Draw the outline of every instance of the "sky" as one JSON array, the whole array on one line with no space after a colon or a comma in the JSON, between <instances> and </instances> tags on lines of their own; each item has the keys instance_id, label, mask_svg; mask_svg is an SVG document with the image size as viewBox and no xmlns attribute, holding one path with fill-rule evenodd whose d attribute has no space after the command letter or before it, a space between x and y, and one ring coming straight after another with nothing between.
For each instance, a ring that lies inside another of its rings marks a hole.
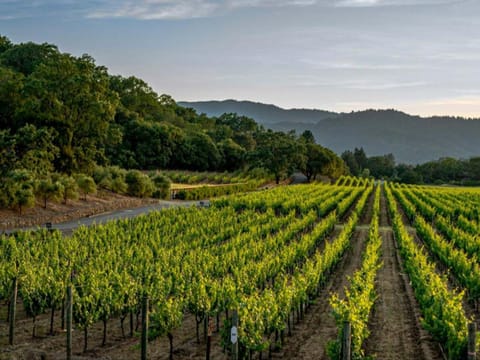
<instances>
[{"instance_id":1,"label":"sky","mask_svg":"<svg viewBox=\"0 0 480 360\"><path fill-rule=\"evenodd\" d=\"M96 59L97 64L106 66L111 73L143 78L159 94L168 94L178 101L237 99L275 104L284 108L312 108L347 112L372 108L393 108L417 115L447 115L480 117L480 0L122 0L0 0L0 33L16 43L29 41L54 43L62 51L78 56L87 53Z\"/></svg>"}]
</instances>

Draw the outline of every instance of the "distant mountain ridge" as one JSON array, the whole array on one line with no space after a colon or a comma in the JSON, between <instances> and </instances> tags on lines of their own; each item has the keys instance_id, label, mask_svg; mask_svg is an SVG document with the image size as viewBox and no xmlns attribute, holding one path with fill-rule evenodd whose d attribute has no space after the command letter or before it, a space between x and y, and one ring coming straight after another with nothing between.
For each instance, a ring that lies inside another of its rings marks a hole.
<instances>
[{"instance_id":1,"label":"distant mountain ridge","mask_svg":"<svg viewBox=\"0 0 480 360\"><path fill-rule=\"evenodd\" d=\"M266 127L271 129L284 131L294 129L299 133L307 129L311 130L318 143L331 149L339 154L348 149L363 147L368 156L393 153L397 162L416 164L438 159L443 157L468 158L475 156L480 156L480 119L467 119L459 117L425 117L414 116L395 110L369 110L347 113L338 113L322 110L296 109L286 110L276 106L246 101L225 100L226 101L178 102L179 105L193 108L199 112L212 116L218 116L224 113L233 112L253 118Z\"/></svg>"},{"instance_id":2,"label":"distant mountain ridge","mask_svg":"<svg viewBox=\"0 0 480 360\"><path fill-rule=\"evenodd\" d=\"M204 113L210 116L218 116L224 113L235 113L244 115L254 119L263 125L272 123L290 122L295 118L297 122L310 123L317 123L320 119L333 118L340 115L334 112L312 109L284 109L275 105L260 103L249 101L225 100L221 101L178 102L178 104L185 107L193 107L197 112Z\"/></svg>"}]
</instances>

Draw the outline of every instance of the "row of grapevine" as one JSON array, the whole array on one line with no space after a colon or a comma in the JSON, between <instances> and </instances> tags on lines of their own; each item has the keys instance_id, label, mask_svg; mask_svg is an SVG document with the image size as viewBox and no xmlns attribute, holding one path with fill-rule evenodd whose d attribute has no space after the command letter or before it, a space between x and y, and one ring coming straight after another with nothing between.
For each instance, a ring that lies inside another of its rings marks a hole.
<instances>
[{"instance_id":1,"label":"row of grapevine","mask_svg":"<svg viewBox=\"0 0 480 360\"><path fill-rule=\"evenodd\" d=\"M380 193L380 186L377 186L375 193L372 220L370 226L368 239L366 248L363 255L362 265L360 269L356 271L350 280L350 285L349 289L345 289L345 298L341 299L337 293L332 294L330 301L338 328L338 338L334 341L330 342L328 350L331 359L342 359L341 346L344 335L344 323L347 322L351 324L351 334L352 338L351 355L353 359L362 359L365 355L362 346L369 335L368 324L370 313L376 299L375 282L376 276L378 271L382 265L381 260L381 251L382 239L379 233Z\"/></svg>"},{"instance_id":2,"label":"row of grapevine","mask_svg":"<svg viewBox=\"0 0 480 360\"><path fill-rule=\"evenodd\" d=\"M335 185L340 186L354 186L354 187L358 186L362 187L364 186L368 186L373 184L373 180L371 179L358 177L347 175L341 175L343 176L339 177L335 183Z\"/></svg>"},{"instance_id":3,"label":"row of grapevine","mask_svg":"<svg viewBox=\"0 0 480 360\"><path fill-rule=\"evenodd\" d=\"M448 282L446 278L437 274L435 266L429 260L423 249L418 246L412 236L406 229L397 208L390 186L385 186L388 209L392 220L395 237L398 243L404 263L405 269L408 274L423 316L422 321L423 325L439 343L443 345L449 359L459 359L465 357L467 348L468 320L463 309L463 293L448 289Z\"/></svg>"},{"instance_id":4,"label":"row of grapevine","mask_svg":"<svg viewBox=\"0 0 480 360\"><path fill-rule=\"evenodd\" d=\"M434 227L425 221L422 215L429 206L425 205L419 208L420 214L416 213L414 222L417 232L429 249L447 268L451 269L453 274L460 284L466 288L470 300L476 301L480 296L480 267L478 263L478 259L475 254L470 255L463 249L456 245L464 245L462 248L468 247L469 240L463 238L464 242L458 243L448 241L436 231ZM407 191L403 191L411 199L416 202L413 205L407 198L402 198L402 204L408 209L415 208L415 205L422 202ZM448 224L441 221L443 218L433 214L431 219L435 223L441 224L449 229ZM398 195L398 190L393 192Z\"/></svg>"}]
</instances>

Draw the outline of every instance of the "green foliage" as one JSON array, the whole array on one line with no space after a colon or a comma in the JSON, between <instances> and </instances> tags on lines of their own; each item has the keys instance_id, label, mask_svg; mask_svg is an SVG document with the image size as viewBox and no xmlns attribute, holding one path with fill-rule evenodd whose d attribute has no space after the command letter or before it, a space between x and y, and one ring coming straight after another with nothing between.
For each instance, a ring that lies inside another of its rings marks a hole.
<instances>
[{"instance_id":1,"label":"green foliage","mask_svg":"<svg viewBox=\"0 0 480 360\"><path fill-rule=\"evenodd\" d=\"M12 170L1 180L3 180L0 186L1 193L0 194L0 205L4 207L17 207L21 215L23 209L32 207L35 205L34 184L34 180L31 172L21 169L23 170Z\"/></svg>"},{"instance_id":2,"label":"green foliage","mask_svg":"<svg viewBox=\"0 0 480 360\"><path fill-rule=\"evenodd\" d=\"M430 262L423 248L419 248L412 237L406 229L398 212L397 205L393 197L390 186L385 186L388 207L392 221L395 234L400 247L400 251L405 263L405 268L409 276L423 315L422 324L445 349L449 359L458 359L463 357L466 351L467 341L467 326L468 320L463 309L463 292L452 291L448 288L447 279L437 274L435 265Z\"/></svg>"},{"instance_id":3,"label":"green foliage","mask_svg":"<svg viewBox=\"0 0 480 360\"><path fill-rule=\"evenodd\" d=\"M58 172L70 175L77 173L93 174L97 165L115 165L121 168L146 170L169 169L185 169L203 171L234 171L248 168L263 167L276 177L277 181L290 175L294 170L305 168L306 152L305 142L314 143L313 134L306 132L300 140L294 134L266 131L252 119L234 114L224 114L215 119L180 106L168 95L159 95L144 81L135 77L112 76L87 55L76 57L60 52L55 45L30 43L12 44L6 37L0 37L0 175L17 168L29 169L39 178L47 177L49 173ZM341 163L336 155L324 149L329 161L321 166L315 163L314 175L326 173L330 176L337 176ZM97 181L100 187L121 193L127 191L121 177L107 176Z\"/></svg>"},{"instance_id":4,"label":"green foliage","mask_svg":"<svg viewBox=\"0 0 480 360\"><path fill-rule=\"evenodd\" d=\"M137 170L131 170L126 173L125 181L128 187L127 191L129 195L139 197L148 197L152 196L152 195L155 190L155 186L153 182L149 176Z\"/></svg>"},{"instance_id":5,"label":"green foliage","mask_svg":"<svg viewBox=\"0 0 480 360\"><path fill-rule=\"evenodd\" d=\"M152 176L152 181L155 187L155 189L152 195L152 197L162 199L168 199L170 195L170 185L171 183L167 176L163 175L159 173L157 173Z\"/></svg>"},{"instance_id":6,"label":"green foliage","mask_svg":"<svg viewBox=\"0 0 480 360\"><path fill-rule=\"evenodd\" d=\"M64 189L62 183L58 181L53 181L50 177L42 179L36 181L35 190L36 195L42 199L43 203L43 207L46 208L48 200L59 201L57 200L63 199Z\"/></svg>"},{"instance_id":7,"label":"green foliage","mask_svg":"<svg viewBox=\"0 0 480 360\"><path fill-rule=\"evenodd\" d=\"M250 157L255 166L262 167L270 171L274 175L277 185L280 180L285 178L293 173L295 169L300 169L304 167L306 159L305 154L305 145L296 139L293 133L286 134L286 133L269 131L264 133L259 134L257 138L257 147Z\"/></svg>"},{"instance_id":8,"label":"green foliage","mask_svg":"<svg viewBox=\"0 0 480 360\"><path fill-rule=\"evenodd\" d=\"M73 200L77 200L79 197L79 187L76 181L73 177L65 175L56 174L52 174L52 181L60 183L62 187L62 192L61 196L65 205L69 199Z\"/></svg>"},{"instance_id":9,"label":"green foliage","mask_svg":"<svg viewBox=\"0 0 480 360\"><path fill-rule=\"evenodd\" d=\"M83 200L87 201L87 195L91 194L95 194L97 191L97 187L93 178L87 175L83 174L78 174L75 179L77 183L78 187L83 194L84 195Z\"/></svg>"},{"instance_id":10,"label":"green foliage","mask_svg":"<svg viewBox=\"0 0 480 360\"><path fill-rule=\"evenodd\" d=\"M337 324L338 330L338 339L329 344L328 349L328 354L331 359L341 359L341 344L343 336L343 328L344 322L349 322L351 326L352 338L352 359L362 359L366 356L363 349L363 345L370 333L368 327L369 315L376 299L375 285L375 281L378 270L382 265L380 261L381 251L382 239L379 233L380 197L380 186L377 186L375 193L372 220L370 225L369 236L366 249L363 255L362 266L350 279L350 287L345 290L345 299L340 299L337 293L332 294L330 301Z\"/></svg>"},{"instance_id":11,"label":"green foliage","mask_svg":"<svg viewBox=\"0 0 480 360\"><path fill-rule=\"evenodd\" d=\"M127 193L128 189L128 186L126 182L126 177L127 171L116 166L109 166L105 167L97 166L96 167L93 174L93 178L95 182L99 187L116 193L123 194Z\"/></svg>"}]
</instances>

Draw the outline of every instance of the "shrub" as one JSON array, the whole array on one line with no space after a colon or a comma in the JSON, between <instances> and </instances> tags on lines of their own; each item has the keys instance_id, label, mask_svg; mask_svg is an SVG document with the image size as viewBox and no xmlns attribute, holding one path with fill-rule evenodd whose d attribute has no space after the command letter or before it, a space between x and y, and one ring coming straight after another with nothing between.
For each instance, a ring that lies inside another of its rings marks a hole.
<instances>
[{"instance_id":1,"label":"shrub","mask_svg":"<svg viewBox=\"0 0 480 360\"><path fill-rule=\"evenodd\" d=\"M129 170L126 175L126 181L128 188L128 194L132 196L141 197L148 197L152 196L152 195L155 190L155 186L151 179L148 176L137 170Z\"/></svg>"},{"instance_id":2,"label":"shrub","mask_svg":"<svg viewBox=\"0 0 480 360\"><path fill-rule=\"evenodd\" d=\"M164 175L160 174L157 174L153 175L152 180L155 186L155 189L152 195L154 198L165 199L169 198L170 192L170 185L171 183L169 179Z\"/></svg>"},{"instance_id":3,"label":"shrub","mask_svg":"<svg viewBox=\"0 0 480 360\"><path fill-rule=\"evenodd\" d=\"M97 187L93 178L84 174L80 174L76 176L76 181L81 192L82 192L84 196L83 200L87 201L87 195L90 194L95 194L97 190Z\"/></svg>"}]
</instances>

